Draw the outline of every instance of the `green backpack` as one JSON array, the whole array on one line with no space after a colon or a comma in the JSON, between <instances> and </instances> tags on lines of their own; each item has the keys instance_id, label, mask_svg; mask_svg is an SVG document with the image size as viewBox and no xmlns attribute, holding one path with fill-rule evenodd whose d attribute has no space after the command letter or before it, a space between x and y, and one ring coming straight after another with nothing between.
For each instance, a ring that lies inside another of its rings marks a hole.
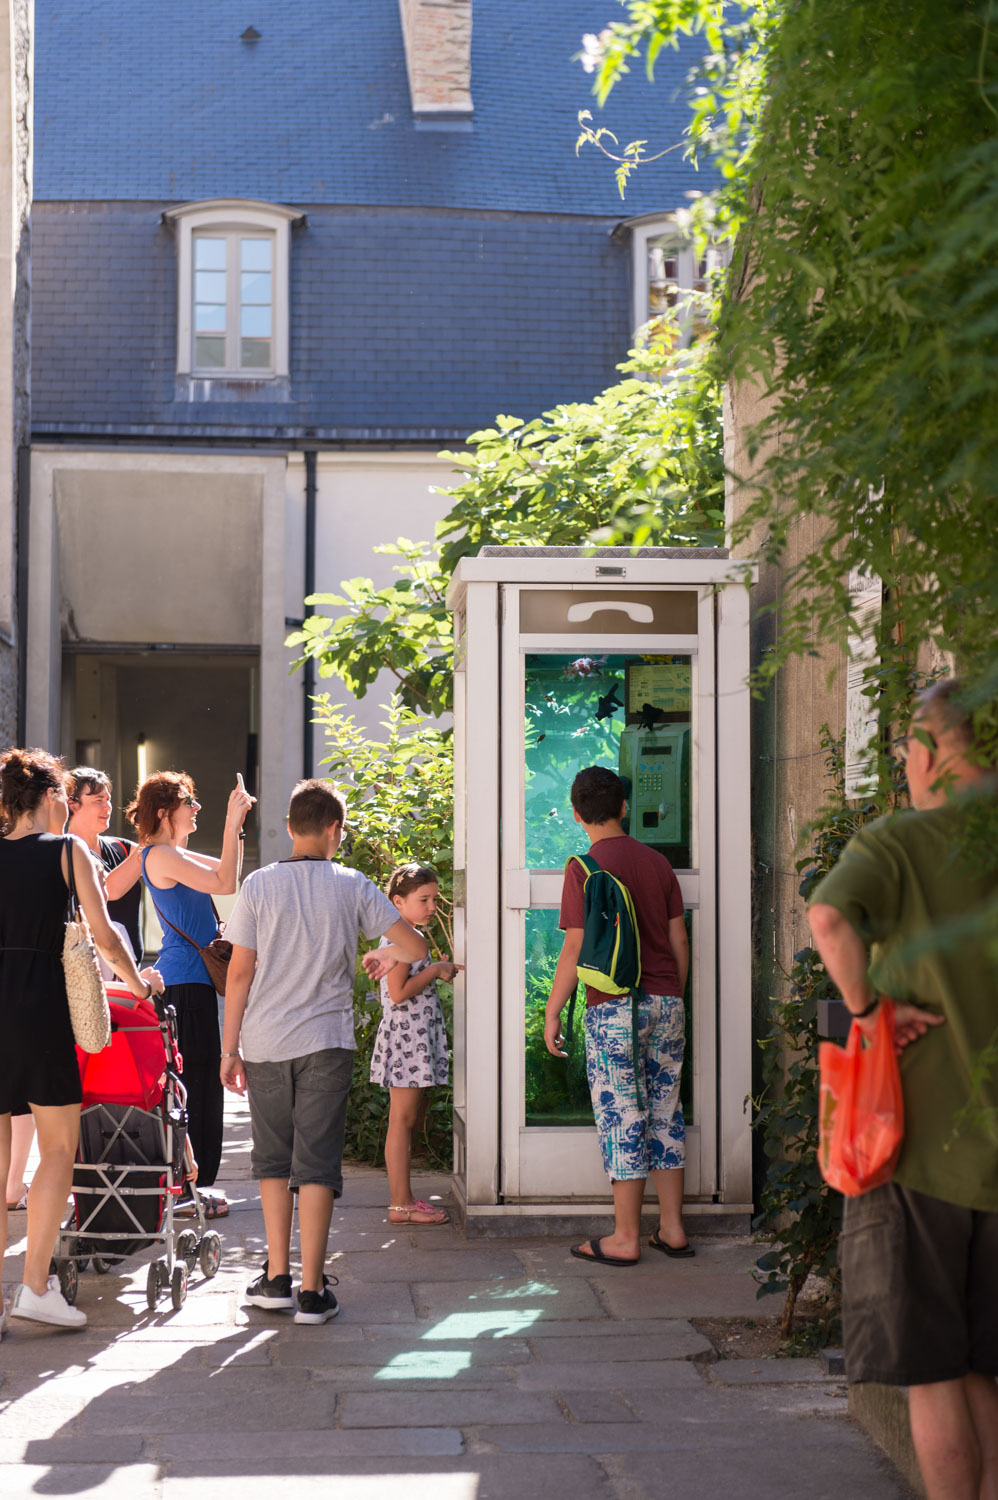
<instances>
[{"instance_id":1,"label":"green backpack","mask_svg":"<svg viewBox=\"0 0 998 1500\"><path fill-rule=\"evenodd\" d=\"M583 938L577 962L577 973L580 982L609 996L630 996L632 1008L632 1055L634 1059L638 1108L641 1108L641 1091L637 1068L639 1052L638 1031L638 1006L641 976L640 941L635 910L629 889L616 876L601 868L591 856L572 855L566 863L565 871L575 860L584 871L583 891L585 900ZM570 1012L567 1034L570 1035L572 1016Z\"/></svg>"},{"instance_id":2,"label":"green backpack","mask_svg":"<svg viewBox=\"0 0 998 1500\"><path fill-rule=\"evenodd\" d=\"M585 907L583 940L577 963L578 977L581 982L608 995L620 996L628 994L639 987L641 975L640 946L635 910L629 890L617 877L604 870L589 856L572 855L566 863L566 872L574 860L585 871L583 887Z\"/></svg>"}]
</instances>

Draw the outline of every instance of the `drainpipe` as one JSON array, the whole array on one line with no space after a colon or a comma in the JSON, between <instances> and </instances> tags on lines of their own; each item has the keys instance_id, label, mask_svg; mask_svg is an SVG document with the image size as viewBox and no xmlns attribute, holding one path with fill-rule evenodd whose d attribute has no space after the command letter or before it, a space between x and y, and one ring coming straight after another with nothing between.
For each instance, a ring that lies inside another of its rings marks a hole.
<instances>
[{"instance_id":1,"label":"drainpipe","mask_svg":"<svg viewBox=\"0 0 998 1500\"><path fill-rule=\"evenodd\" d=\"M16 541L17 555L16 590L17 672L17 745L24 745L26 732L27 650L28 614L30 479L30 447L22 446L18 449L17 462Z\"/></svg>"},{"instance_id":2,"label":"drainpipe","mask_svg":"<svg viewBox=\"0 0 998 1500\"><path fill-rule=\"evenodd\" d=\"M305 542L304 565L305 598L315 593L316 519L317 482L316 477L316 450L304 450L305 476ZM303 706L303 778L311 778L314 774L313 730L312 720L313 710L312 698L316 688L315 659L309 655L304 664Z\"/></svg>"}]
</instances>

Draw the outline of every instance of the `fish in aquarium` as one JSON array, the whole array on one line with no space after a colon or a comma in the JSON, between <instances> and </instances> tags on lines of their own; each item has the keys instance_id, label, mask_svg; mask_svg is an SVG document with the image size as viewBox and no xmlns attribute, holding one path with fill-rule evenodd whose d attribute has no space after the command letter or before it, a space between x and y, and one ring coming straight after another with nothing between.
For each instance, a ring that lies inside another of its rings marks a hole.
<instances>
[{"instance_id":1,"label":"fish in aquarium","mask_svg":"<svg viewBox=\"0 0 998 1500\"><path fill-rule=\"evenodd\" d=\"M563 674L567 677L586 677L599 674L607 661L607 656L583 656L572 661L563 670Z\"/></svg>"},{"instance_id":2,"label":"fish in aquarium","mask_svg":"<svg viewBox=\"0 0 998 1500\"><path fill-rule=\"evenodd\" d=\"M596 721L611 717L617 709L623 707L623 703L617 698L618 684L614 683L609 692L597 699Z\"/></svg>"},{"instance_id":3,"label":"fish in aquarium","mask_svg":"<svg viewBox=\"0 0 998 1500\"><path fill-rule=\"evenodd\" d=\"M664 718L664 712L649 702L645 702L642 706L641 713L641 727L646 730L650 731L654 729L656 723L659 719Z\"/></svg>"}]
</instances>

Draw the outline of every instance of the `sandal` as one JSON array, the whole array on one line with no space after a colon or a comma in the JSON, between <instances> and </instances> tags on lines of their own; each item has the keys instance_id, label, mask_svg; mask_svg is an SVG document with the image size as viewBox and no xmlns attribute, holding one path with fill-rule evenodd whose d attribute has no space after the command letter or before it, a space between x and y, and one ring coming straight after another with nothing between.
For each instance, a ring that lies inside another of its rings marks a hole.
<instances>
[{"instance_id":1,"label":"sandal","mask_svg":"<svg viewBox=\"0 0 998 1500\"><path fill-rule=\"evenodd\" d=\"M422 1200L417 1200L408 1205L388 1205L388 1215L397 1214L406 1215L401 1219L389 1218L389 1222L396 1224L431 1225L442 1225L450 1222L450 1217L445 1211Z\"/></svg>"},{"instance_id":2,"label":"sandal","mask_svg":"<svg viewBox=\"0 0 998 1500\"><path fill-rule=\"evenodd\" d=\"M229 1216L229 1202L223 1197L219 1197L203 1191L200 1196L205 1219L215 1219Z\"/></svg>"},{"instance_id":3,"label":"sandal","mask_svg":"<svg viewBox=\"0 0 998 1500\"><path fill-rule=\"evenodd\" d=\"M27 1187L16 1203L7 1202L6 1206L9 1212L26 1210L27 1202Z\"/></svg>"}]
</instances>

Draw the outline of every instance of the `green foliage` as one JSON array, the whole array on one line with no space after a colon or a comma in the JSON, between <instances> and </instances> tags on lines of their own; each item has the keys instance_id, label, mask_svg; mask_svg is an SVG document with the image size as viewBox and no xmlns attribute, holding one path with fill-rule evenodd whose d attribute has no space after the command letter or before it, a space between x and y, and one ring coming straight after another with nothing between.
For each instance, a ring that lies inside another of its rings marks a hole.
<instances>
[{"instance_id":1,"label":"green foliage","mask_svg":"<svg viewBox=\"0 0 998 1500\"><path fill-rule=\"evenodd\" d=\"M580 990L571 1014L571 1028L565 1032L567 1059L558 1058L548 1052L544 1040L545 1010L561 946L562 933L556 931L552 947L537 941L531 942L526 982L525 1109L527 1122L542 1121L548 1125L557 1122L592 1124L592 1108L586 1072L583 1030L584 998ZM567 1026L570 1012L567 1007L563 1015L563 1026Z\"/></svg>"},{"instance_id":2,"label":"green foliage","mask_svg":"<svg viewBox=\"0 0 998 1500\"><path fill-rule=\"evenodd\" d=\"M452 620L445 601L446 582L430 544L401 540L375 548L375 552L402 557L405 561L396 567L398 581L379 590L369 578L360 577L341 583L341 594L315 594L306 599L306 605L336 605L346 610L334 618L315 614L306 619L301 630L289 636L285 644L301 646L302 655L295 667L310 655L318 660L320 677L338 676L357 698L362 698L381 670L388 670L397 678L399 699L408 708L439 716L452 702Z\"/></svg>"},{"instance_id":3,"label":"green foliage","mask_svg":"<svg viewBox=\"0 0 998 1500\"><path fill-rule=\"evenodd\" d=\"M404 705L437 716L452 707L452 626L444 595L459 558L477 553L483 545L717 545L723 532L723 467L720 386L699 349L677 352L677 329L664 325L619 368L628 377L588 402L562 405L531 420L499 415L495 427L471 434L467 451L444 454L465 477L446 493L453 507L438 527L440 561L429 544L404 540L375 550L402 557L395 583L379 589L366 577L342 583L340 593L311 595L306 605L333 605L344 611L335 618L315 613L286 642L302 649L301 659L315 657L321 676L338 676L359 699L382 670L393 672Z\"/></svg>"},{"instance_id":4,"label":"green foliage","mask_svg":"<svg viewBox=\"0 0 998 1500\"><path fill-rule=\"evenodd\" d=\"M453 764L449 734L433 726L396 699L387 707L386 741L367 739L354 720L324 695L316 698L315 721L323 727L327 751L323 764L347 799L347 833L341 855L342 863L360 870L383 890L394 867L412 861L432 866L440 877L437 915L428 936L441 957L453 954ZM379 996L358 962L354 988L356 1059L346 1137L346 1154L380 1166L390 1103L388 1090L369 1082L370 1062L382 1013ZM431 1166L450 1169L452 1157L452 1087L432 1088L421 1147ZM452 1003L450 986L439 984L448 1033L452 1035Z\"/></svg>"},{"instance_id":5,"label":"green foliage","mask_svg":"<svg viewBox=\"0 0 998 1500\"><path fill-rule=\"evenodd\" d=\"M756 1261L761 1278L757 1295L778 1294L785 1296L780 1335L785 1338L791 1333L797 1299L810 1273L832 1278L837 1268L837 1240L841 1219L841 1198L822 1179L818 1164L818 1065L817 1000L836 998L836 992L815 950L809 947L797 952L789 978L789 995L771 999L769 1031L758 1041L763 1055L764 1094L756 1103L753 1127L762 1132L768 1166L754 1227L774 1233L773 1246Z\"/></svg>"},{"instance_id":6,"label":"green foliage","mask_svg":"<svg viewBox=\"0 0 998 1500\"><path fill-rule=\"evenodd\" d=\"M766 456L747 479L754 493L733 540L762 535L764 555L786 567L778 638L757 676L764 685L787 659L825 642L845 643L850 623L849 570L880 576L886 588L879 685L885 723L898 715L914 650L930 640L955 652L961 671L978 680L998 672L998 571L991 565L998 504L998 3L955 0L823 0L822 6L767 0L749 7L716 0L625 0L626 17L604 30L588 53L601 103L639 55L651 71L660 48L699 33L708 46L691 90L690 149L720 166L723 186L700 211L733 236L735 253L712 356L720 377L755 383L766 409L748 441L749 457ZM819 517L821 539L809 555L787 567L787 542L803 514ZM998 731L991 738L991 763L998 763Z\"/></svg>"}]
</instances>

